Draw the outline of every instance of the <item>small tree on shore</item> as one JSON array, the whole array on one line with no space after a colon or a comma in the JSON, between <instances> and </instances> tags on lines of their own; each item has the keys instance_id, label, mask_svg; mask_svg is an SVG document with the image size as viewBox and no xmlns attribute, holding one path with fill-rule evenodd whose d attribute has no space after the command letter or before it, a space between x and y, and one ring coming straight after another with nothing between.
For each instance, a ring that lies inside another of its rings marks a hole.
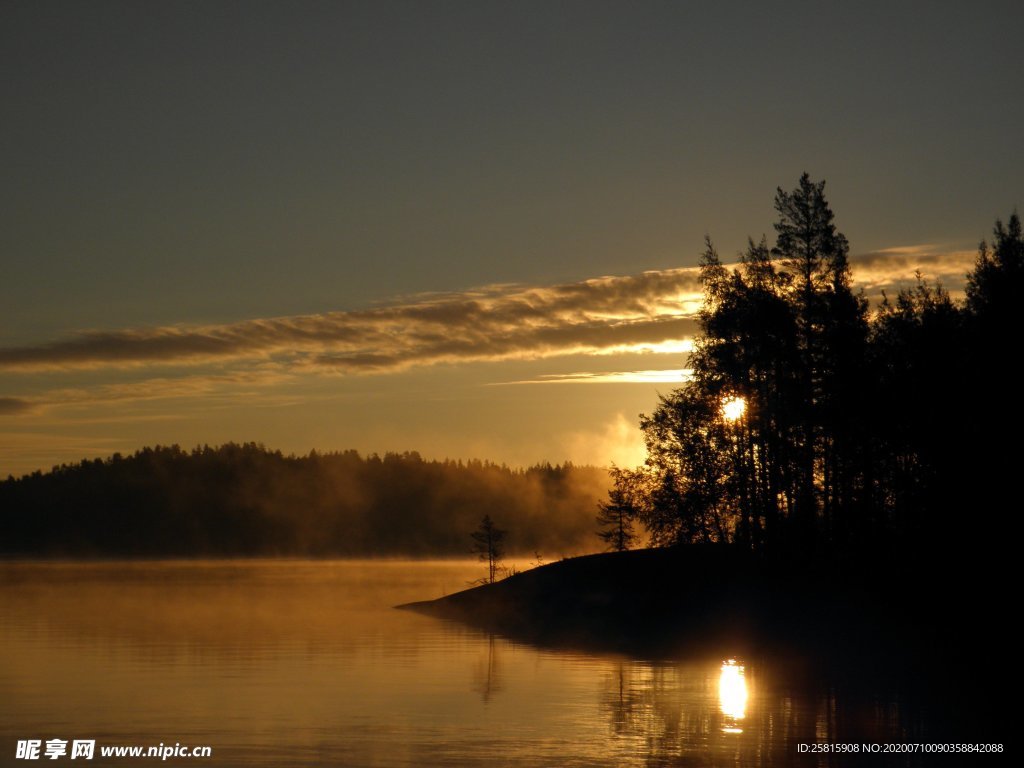
<instances>
[{"instance_id":1,"label":"small tree on shore","mask_svg":"<svg viewBox=\"0 0 1024 768\"><path fill-rule=\"evenodd\" d=\"M487 583L494 583L498 572L501 568L500 563L504 556L504 550L503 541L507 531L500 529L494 524L489 515L485 515L478 529L471 534L473 541L473 551L477 553L480 561L488 563L488 575L483 581Z\"/></svg>"},{"instance_id":2,"label":"small tree on shore","mask_svg":"<svg viewBox=\"0 0 1024 768\"><path fill-rule=\"evenodd\" d=\"M596 520L601 528L596 535L603 540L611 551L624 551L629 549L636 543L637 537L634 531L634 521L637 517L637 509L635 501L635 479L634 474L617 467L612 467L611 474L614 484L608 492L608 501L598 503L599 513Z\"/></svg>"}]
</instances>

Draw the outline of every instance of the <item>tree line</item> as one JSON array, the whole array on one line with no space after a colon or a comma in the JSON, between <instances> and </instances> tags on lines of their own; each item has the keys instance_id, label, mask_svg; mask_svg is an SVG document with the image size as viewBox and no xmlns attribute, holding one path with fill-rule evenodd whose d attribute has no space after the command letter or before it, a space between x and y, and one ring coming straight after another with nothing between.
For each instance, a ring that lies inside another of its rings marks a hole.
<instances>
[{"instance_id":1,"label":"tree line","mask_svg":"<svg viewBox=\"0 0 1024 768\"><path fill-rule=\"evenodd\" d=\"M511 553L564 555L592 549L594 507L609 485L607 471L596 467L543 464L520 470L482 461L427 461L415 452L362 456L355 451L288 456L253 443L204 446L188 451L177 446L145 448L133 454L78 462L0 482L0 554L28 556L156 557L161 556L469 556L473 549L467 535L485 512L512 527L506 546Z\"/></svg>"},{"instance_id":2,"label":"tree line","mask_svg":"<svg viewBox=\"0 0 1024 768\"><path fill-rule=\"evenodd\" d=\"M776 191L775 241L750 239L735 268L725 266L708 237L700 265L704 299L691 365L693 377L640 419L648 455L643 467L618 469L599 519L611 549L624 549L636 542L636 525L645 528L653 545L723 542L766 554L818 553L835 558L915 552L931 558L1003 545L1016 500L1015 463L1022 426L1019 387L1014 376L1021 324L1019 304L1024 297L1024 240L1018 215L996 222L992 242L982 242L962 302L918 274L916 285L886 298L872 311L863 293L852 290L848 240L838 231L821 183L803 175L794 191Z\"/></svg>"}]
</instances>

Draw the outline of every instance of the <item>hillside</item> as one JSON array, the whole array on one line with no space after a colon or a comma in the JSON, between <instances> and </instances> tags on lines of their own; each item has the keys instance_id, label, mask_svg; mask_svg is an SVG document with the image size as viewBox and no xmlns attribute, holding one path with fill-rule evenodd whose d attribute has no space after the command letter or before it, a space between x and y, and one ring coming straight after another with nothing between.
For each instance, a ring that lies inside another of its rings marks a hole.
<instances>
[{"instance_id":1,"label":"hillside","mask_svg":"<svg viewBox=\"0 0 1024 768\"><path fill-rule=\"evenodd\" d=\"M545 565L499 581L439 598L396 607L452 620L533 644L654 657L673 657L688 653L800 655L808 657L857 658L865 663L904 664L925 646L929 652L963 655L984 647L999 618L993 611L984 631L969 625L949 626L939 609L953 587L968 587L956 574L928 574L919 563L873 563L854 570L838 571L831 562L794 558L764 559L727 545L692 546L586 555ZM975 605L981 610L996 598L974 591Z\"/></svg>"},{"instance_id":2,"label":"hillside","mask_svg":"<svg viewBox=\"0 0 1024 768\"><path fill-rule=\"evenodd\" d=\"M0 482L0 556L40 557L401 556L414 557L469 556L471 537L485 511L508 533L507 550L512 554L555 556L597 548L595 507L609 485L606 469L544 464L521 470L482 461L430 461L413 452L363 456L354 451L290 457L256 444L228 444L218 447L203 446L188 452L176 446L143 449L131 455L88 460Z\"/></svg>"}]
</instances>

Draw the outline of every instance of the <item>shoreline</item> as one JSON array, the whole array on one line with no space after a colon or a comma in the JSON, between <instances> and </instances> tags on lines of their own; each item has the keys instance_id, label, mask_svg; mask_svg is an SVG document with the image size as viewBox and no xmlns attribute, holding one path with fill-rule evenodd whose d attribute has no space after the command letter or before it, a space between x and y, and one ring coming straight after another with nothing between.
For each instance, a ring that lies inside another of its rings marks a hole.
<instances>
[{"instance_id":1,"label":"shoreline","mask_svg":"<svg viewBox=\"0 0 1024 768\"><path fill-rule=\"evenodd\" d=\"M874 565L844 571L833 564L782 559L768 560L722 545L696 545L671 549L646 549L581 556L543 565L496 582L470 588L438 598L394 606L539 646L668 658L721 649L730 653L799 656L824 660L860 661L867 668L878 664L911 667L939 658L957 658L987 646L998 622L978 628L957 626L932 609L949 599L950 576L921 571L909 563L901 572Z\"/></svg>"}]
</instances>

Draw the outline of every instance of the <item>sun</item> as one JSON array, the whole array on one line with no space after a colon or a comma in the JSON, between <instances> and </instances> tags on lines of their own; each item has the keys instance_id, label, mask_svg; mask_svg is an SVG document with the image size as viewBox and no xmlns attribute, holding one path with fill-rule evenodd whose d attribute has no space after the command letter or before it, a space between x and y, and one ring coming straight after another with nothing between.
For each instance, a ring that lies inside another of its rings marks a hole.
<instances>
[{"instance_id":1,"label":"sun","mask_svg":"<svg viewBox=\"0 0 1024 768\"><path fill-rule=\"evenodd\" d=\"M746 410L746 402L744 398L737 396L732 396L723 399L721 409L722 417L728 421L735 421L741 418L744 414Z\"/></svg>"}]
</instances>

